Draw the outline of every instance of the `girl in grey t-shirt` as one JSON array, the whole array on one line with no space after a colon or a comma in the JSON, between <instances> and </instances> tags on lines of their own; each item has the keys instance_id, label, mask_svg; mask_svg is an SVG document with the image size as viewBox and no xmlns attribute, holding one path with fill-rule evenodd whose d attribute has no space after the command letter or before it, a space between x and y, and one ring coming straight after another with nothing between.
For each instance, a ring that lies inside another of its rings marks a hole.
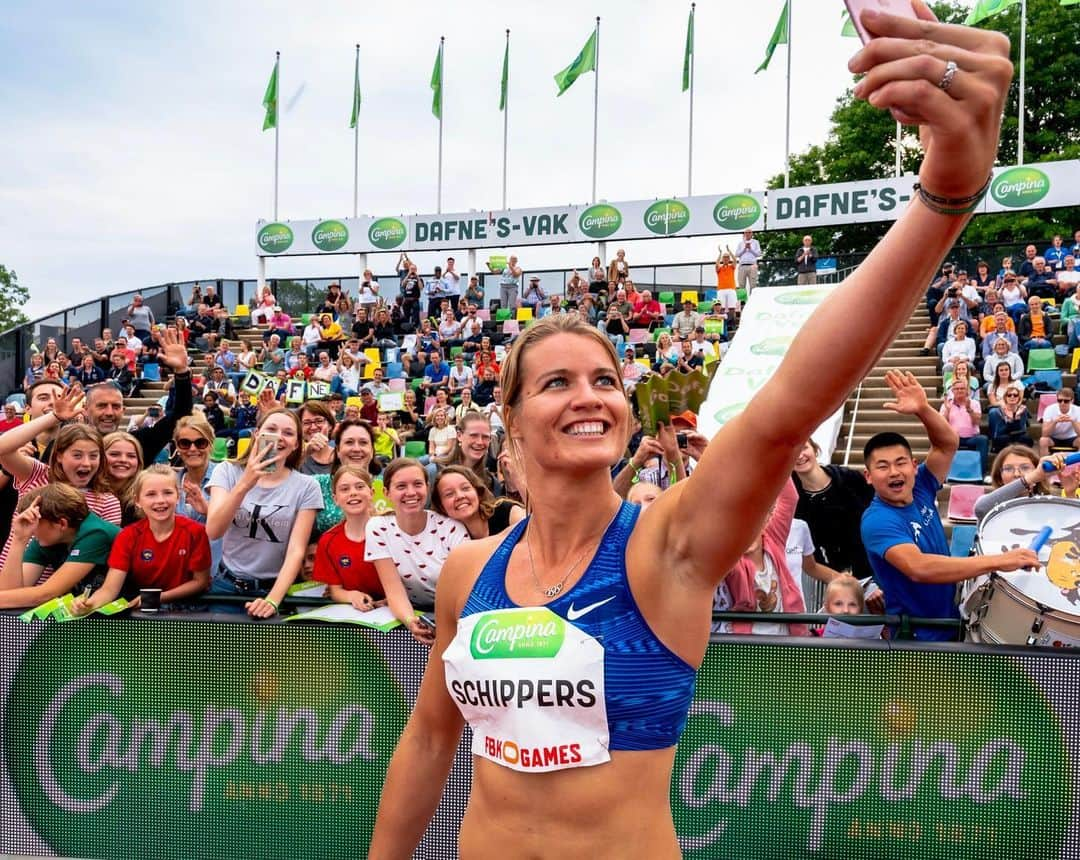
<instances>
[{"instance_id":1,"label":"girl in grey t-shirt","mask_svg":"<svg viewBox=\"0 0 1080 860\"><path fill-rule=\"evenodd\" d=\"M321 491L315 479L295 471L302 456L300 420L291 410L277 409L266 413L259 420L248 452L240 460L218 464L209 483L210 499L206 528L211 540L222 538L222 554L219 569L215 571L211 590L216 592L249 594L253 599L244 605L250 615L263 618L273 616L299 573L317 511L324 507ZM277 448L260 454L259 436L265 432L277 433L279 438Z\"/></svg>"}]
</instances>

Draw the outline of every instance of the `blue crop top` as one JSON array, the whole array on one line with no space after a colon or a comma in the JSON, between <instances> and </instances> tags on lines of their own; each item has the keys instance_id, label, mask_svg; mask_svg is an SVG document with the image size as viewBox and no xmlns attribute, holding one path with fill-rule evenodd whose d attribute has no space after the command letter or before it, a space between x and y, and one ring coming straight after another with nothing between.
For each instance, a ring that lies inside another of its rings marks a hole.
<instances>
[{"instance_id":1,"label":"blue crop top","mask_svg":"<svg viewBox=\"0 0 1080 860\"><path fill-rule=\"evenodd\" d=\"M684 728L694 691L696 670L665 646L649 628L631 593L626 571L625 550L641 508L624 501L601 541L596 554L583 576L572 588L544 606L602 644L604 691L610 750L652 750L676 745ZM527 518L515 525L484 566L460 614L463 619L478 613L516 608L505 589L507 563L527 524Z\"/></svg>"}]
</instances>

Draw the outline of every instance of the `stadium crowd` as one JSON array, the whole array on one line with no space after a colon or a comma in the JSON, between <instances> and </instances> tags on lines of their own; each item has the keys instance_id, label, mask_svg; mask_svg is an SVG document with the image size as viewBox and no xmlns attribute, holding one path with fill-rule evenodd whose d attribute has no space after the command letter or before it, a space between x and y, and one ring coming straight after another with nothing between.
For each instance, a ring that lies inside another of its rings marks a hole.
<instances>
[{"instance_id":1,"label":"stadium crowd","mask_svg":"<svg viewBox=\"0 0 1080 860\"><path fill-rule=\"evenodd\" d=\"M657 293L636 287L625 252L572 273L561 294L550 294L511 257L491 268L500 296L488 306L478 277L458 275L453 257L426 279L403 253L393 289L366 271L354 296L333 283L312 314L293 315L265 286L251 304L229 311L211 286L195 289L171 320L160 322L136 295L118 332L107 328L90 344L73 337L65 352L52 337L31 354L22 393L8 397L0 427L0 539L0 608L33 607L70 593L76 613L102 609L122 595L137 607L142 589L161 589L161 600L177 609L202 606L203 593L237 595L251 617L273 617L300 580L324 583L328 599L366 611L385 604L421 641L433 642L432 627L416 613L431 610L441 564L462 541L500 533L524 518L527 489L505 443L501 366L523 328L552 315L573 316L605 335L621 358L620 377L628 395L643 378L707 372L723 355L747 294L734 284L752 233L733 252L725 247L716 262L716 289ZM1030 444L1027 397L1043 389L1054 396L1042 415L1041 454L1080 447L1080 408L1062 381L1055 349L1063 357L1079 346L1076 255L1079 246L1066 253L1058 236L1041 257L1029 245L1019 268L1007 257L996 275L981 261L972 276L947 263L926 294L931 323L923 352L941 357L943 399L939 411L962 447L977 450L989 484L991 453ZM879 488L860 471L818 463L820 450L809 440L767 523L715 594L714 609L761 613L913 611L923 603L888 604L864 547L860 525ZM624 456L611 470L618 493L644 507L692 471L706 444L689 410L647 436L637 422ZM806 635L806 626L763 620L717 624L718 631Z\"/></svg>"}]
</instances>

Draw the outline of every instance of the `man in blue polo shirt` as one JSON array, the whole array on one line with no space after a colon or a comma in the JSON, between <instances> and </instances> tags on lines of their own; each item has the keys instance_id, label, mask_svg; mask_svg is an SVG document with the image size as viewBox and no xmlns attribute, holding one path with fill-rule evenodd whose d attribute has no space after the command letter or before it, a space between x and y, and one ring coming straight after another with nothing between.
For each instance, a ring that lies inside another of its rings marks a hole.
<instances>
[{"instance_id":1,"label":"man in blue polo shirt","mask_svg":"<svg viewBox=\"0 0 1080 860\"><path fill-rule=\"evenodd\" d=\"M877 583L886 594L886 613L928 618L960 618L955 599L955 583L995 571L1003 572L1038 566L1037 554L1029 549L1015 549L1002 554L952 558L936 505L936 497L960 443L957 435L945 418L929 405L923 388L910 372L889 371L885 379L896 398L884 407L899 414L916 416L926 429L931 447L925 463L917 466L907 439L895 432L878 433L864 447L865 474L876 495L864 514L861 525L862 540ZM955 638L955 629L916 626L913 632L918 641L948 641Z\"/></svg>"},{"instance_id":2,"label":"man in blue polo shirt","mask_svg":"<svg viewBox=\"0 0 1080 860\"><path fill-rule=\"evenodd\" d=\"M427 394L433 395L437 389L447 387L449 383L450 369L448 364L442 360L441 355L438 350L432 350L429 357L429 361L424 371L423 380L421 384Z\"/></svg>"}]
</instances>

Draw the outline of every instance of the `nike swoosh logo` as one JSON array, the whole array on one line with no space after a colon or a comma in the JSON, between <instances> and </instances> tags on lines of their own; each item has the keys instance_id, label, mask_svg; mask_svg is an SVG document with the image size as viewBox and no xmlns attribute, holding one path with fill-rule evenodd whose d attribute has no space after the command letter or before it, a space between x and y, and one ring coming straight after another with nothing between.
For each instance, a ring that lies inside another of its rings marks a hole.
<instances>
[{"instance_id":1,"label":"nike swoosh logo","mask_svg":"<svg viewBox=\"0 0 1080 860\"><path fill-rule=\"evenodd\" d=\"M587 606L579 610L575 608L573 604L567 609L567 620L574 621L591 612L601 606L615 599L615 594L605 599Z\"/></svg>"}]
</instances>

